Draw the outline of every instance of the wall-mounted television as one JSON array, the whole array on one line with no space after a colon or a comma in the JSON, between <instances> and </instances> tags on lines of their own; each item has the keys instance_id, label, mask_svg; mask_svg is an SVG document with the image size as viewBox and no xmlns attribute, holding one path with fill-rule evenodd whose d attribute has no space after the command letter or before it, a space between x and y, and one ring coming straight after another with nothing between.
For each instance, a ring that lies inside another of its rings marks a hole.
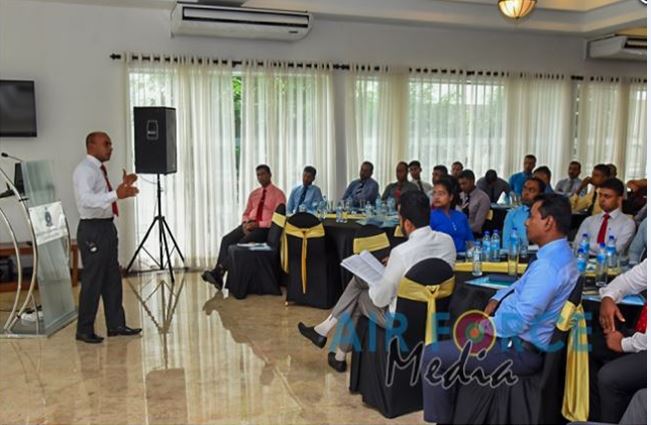
<instances>
[{"instance_id":1,"label":"wall-mounted television","mask_svg":"<svg viewBox=\"0 0 651 425\"><path fill-rule=\"evenodd\" d=\"M35 92L34 87L34 81L4 80L0 80L0 137L37 137Z\"/></svg>"}]
</instances>

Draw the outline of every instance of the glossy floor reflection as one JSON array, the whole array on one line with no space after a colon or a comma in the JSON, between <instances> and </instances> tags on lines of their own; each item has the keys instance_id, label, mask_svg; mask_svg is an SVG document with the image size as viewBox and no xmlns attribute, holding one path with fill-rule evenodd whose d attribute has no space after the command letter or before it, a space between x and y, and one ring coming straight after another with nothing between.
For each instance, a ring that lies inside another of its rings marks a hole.
<instances>
[{"instance_id":1,"label":"glossy floor reflection","mask_svg":"<svg viewBox=\"0 0 651 425\"><path fill-rule=\"evenodd\" d=\"M48 339L0 340L0 424L47 424L163 424L238 423L277 424L422 423L422 411L389 421L375 411L364 406L360 396L348 393L348 374L337 374L327 367L325 350L320 351L304 340L295 329L299 320L313 323L323 319L326 311L296 306L285 307L283 297L251 296L244 300L224 299L194 273L188 273L171 286L165 274L150 274L124 280L125 308L129 325L144 328L142 337L114 337L97 346L74 341L75 322ZM5 310L13 298L7 294L0 294L0 309ZM101 309L96 328L97 334L106 335Z\"/></svg>"}]
</instances>

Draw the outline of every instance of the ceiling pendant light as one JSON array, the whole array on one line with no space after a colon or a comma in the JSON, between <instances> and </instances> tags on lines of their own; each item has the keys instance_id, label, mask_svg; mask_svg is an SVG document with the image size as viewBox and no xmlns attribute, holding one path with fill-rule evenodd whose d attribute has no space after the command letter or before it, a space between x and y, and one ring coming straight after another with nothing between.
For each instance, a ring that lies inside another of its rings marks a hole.
<instances>
[{"instance_id":1,"label":"ceiling pendant light","mask_svg":"<svg viewBox=\"0 0 651 425\"><path fill-rule=\"evenodd\" d=\"M508 18L518 20L528 15L535 7L537 0L498 0L498 6L502 14Z\"/></svg>"}]
</instances>

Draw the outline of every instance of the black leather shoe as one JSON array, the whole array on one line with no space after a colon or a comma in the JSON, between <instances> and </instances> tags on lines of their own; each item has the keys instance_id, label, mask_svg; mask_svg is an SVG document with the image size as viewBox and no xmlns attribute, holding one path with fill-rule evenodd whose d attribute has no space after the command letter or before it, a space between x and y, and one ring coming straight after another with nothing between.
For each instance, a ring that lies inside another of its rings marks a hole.
<instances>
[{"instance_id":1,"label":"black leather shoe","mask_svg":"<svg viewBox=\"0 0 651 425\"><path fill-rule=\"evenodd\" d=\"M320 348L322 348L326 345L327 337L321 335L316 332L313 327L309 327L299 321L298 327L299 331L302 335L308 339L315 345Z\"/></svg>"},{"instance_id":2,"label":"black leather shoe","mask_svg":"<svg viewBox=\"0 0 651 425\"><path fill-rule=\"evenodd\" d=\"M94 333L88 334L83 334L77 333L76 336L76 340L91 344L96 344L101 343L104 339L104 338Z\"/></svg>"},{"instance_id":3,"label":"black leather shoe","mask_svg":"<svg viewBox=\"0 0 651 425\"><path fill-rule=\"evenodd\" d=\"M127 326L123 326L115 329L108 330L108 336L110 337L123 335L121 336L130 336L140 334L142 330L141 328L131 328Z\"/></svg>"},{"instance_id":4,"label":"black leather shoe","mask_svg":"<svg viewBox=\"0 0 651 425\"><path fill-rule=\"evenodd\" d=\"M223 283L222 277L220 273L215 273L212 271L207 270L203 272L201 276L202 280L213 285L216 289L221 290Z\"/></svg>"},{"instance_id":5,"label":"black leather shoe","mask_svg":"<svg viewBox=\"0 0 651 425\"><path fill-rule=\"evenodd\" d=\"M340 373L342 373L346 371L346 369L347 365L345 359L344 361L340 361L336 360L334 352L329 352L328 355L328 365L336 371Z\"/></svg>"}]
</instances>

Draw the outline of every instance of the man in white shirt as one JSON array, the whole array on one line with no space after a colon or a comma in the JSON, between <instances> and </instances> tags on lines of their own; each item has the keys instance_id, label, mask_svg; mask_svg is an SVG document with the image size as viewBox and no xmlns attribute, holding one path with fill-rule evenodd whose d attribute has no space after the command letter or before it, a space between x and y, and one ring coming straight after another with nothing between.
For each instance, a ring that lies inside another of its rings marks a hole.
<instances>
[{"instance_id":1,"label":"man in white shirt","mask_svg":"<svg viewBox=\"0 0 651 425\"><path fill-rule=\"evenodd\" d=\"M632 239L635 234L636 227L633 219L625 215L621 210L621 206L623 198L624 186L620 180L612 178L605 181L600 188L598 200L602 212L591 216L585 219L580 226L575 238L575 246L579 243L583 234L588 234L590 241L590 253L594 255L598 253L600 243L607 243L609 236L614 236L616 240L617 253L622 253L626 250Z\"/></svg>"},{"instance_id":2,"label":"man in white shirt","mask_svg":"<svg viewBox=\"0 0 651 425\"><path fill-rule=\"evenodd\" d=\"M599 396L601 411L600 421L604 422L615 423L619 422L634 394L639 390L646 387L646 350L647 346L646 325L646 303L643 308L639 319L631 335L627 337L616 328L616 322L624 322L625 320L616 303L620 302L625 296L638 294L646 290L647 286L647 259L627 272L619 276L605 287L600 289L601 304L599 318L599 322L603 330L608 348L616 353L625 353L614 360L607 363L600 369L598 374Z\"/></svg>"},{"instance_id":3,"label":"man in white shirt","mask_svg":"<svg viewBox=\"0 0 651 425\"><path fill-rule=\"evenodd\" d=\"M413 183L418 187L420 191L426 194L432 190L432 185L428 183L421 180L421 175L422 169L421 164L418 160L414 160L409 163L408 167L410 175L412 179L412 183Z\"/></svg>"},{"instance_id":4,"label":"man in white shirt","mask_svg":"<svg viewBox=\"0 0 651 425\"><path fill-rule=\"evenodd\" d=\"M105 132L92 132L86 138L87 155L74 170L73 179L76 203L80 216L80 221L77 232L77 239L84 269L79 299L79 307L76 339L88 343L101 343L103 338L94 333L94 324L100 297L103 301L108 336L140 334L141 329L126 327L122 300L122 281L118 261L118 244L117 231L113 223L113 218L118 215L117 200L133 197L138 193L138 189L134 186L137 176L123 171L123 182L113 191L103 162L110 160L112 152L112 143L110 138Z\"/></svg>"},{"instance_id":5,"label":"man in white shirt","mask_svg":"<svg viewBox=\"0 0 651 425\"><path fill-rule=\"evenodd\" d=\"M408 240L391 250L381 281L370 284L357 277L352 278L344 292L326 320L314 327L309 327L300 322L298 326L300 333L322 349L326 344L328 334L342 318L341 326L345 326L349 329L354 329L358 317L363 314L383 328L387 322L386 312L395 313L397 292L400 281L411 267L421 261L430 258L440 258L453 267L456 257L456 250L452 239L449 235L431 230L429 226L430 208L427 196L419 191L410 191L401 195L399 209L400 226L404 234L408 236ZM328 354L328 364L339 372L344 372L346 368L345 356L352 346L346 341L338 345L336 352ZM343 323L349 319L353 323Z\"/></svg>"}]
</instances>

